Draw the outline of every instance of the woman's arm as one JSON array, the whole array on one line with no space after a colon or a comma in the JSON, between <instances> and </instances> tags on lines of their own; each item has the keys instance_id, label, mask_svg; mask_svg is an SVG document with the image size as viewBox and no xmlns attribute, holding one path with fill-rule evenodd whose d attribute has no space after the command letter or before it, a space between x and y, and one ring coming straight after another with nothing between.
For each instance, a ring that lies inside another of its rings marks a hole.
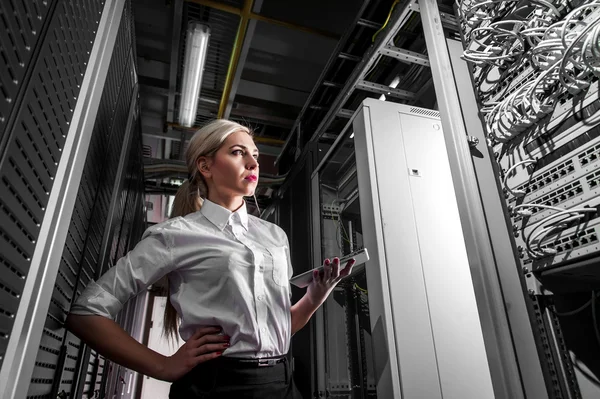
<instances>
[{"instance_id":1,"label":"woman's arm","mask_svg":"<svg viewBox=\"0 0 600 399\"><path fill-rule=\"evenodd\" d=\"M324 271L322 276L318 271L314 271L312 281L308 287L307 292L298 302L291 307L291 315L292 335L305 326L314 313L325 301L340 280L350 274L354 263L354 259L349 260L345 268L340 273L339 268L339 259L335 257L332 263L327 258L324 262Z\"/></svg>"},{"instance_id":2,"label":"woman's arm","mask_svg":"<svg viewBox=\"0 0 600 399\"><path fill-rule=\"evenodd\" d=\"M229 336L216 335L222 330L217 327L207 327L200 329L172 356L167 357L152 350L138 342L133 338L114 321L105 317L96 315L78 315L70 314L67 319L66 327L95 350L114 362L145 375L158 379L168 381L174 381L180 378L198 364L218 357L229 345Z\"/></svg>"},{"instance_id":3,"label":"woman's arm","mask_svg":"<svg viewBox=\"0 0 600 399\"><path fill-rule=\"evenodd\" d=\"M114 321L105 317L96 315L78 315L70 314L67 319L66 327L95 350L114 362L153 378L160 379L165 379L165 364L168 358L144 346L133 338Z\"/></svg>"},{"instance_id":4,"label":"woman's arm","mask_svg":"<svg viewBox=\"0 0 600 399\"><path fill-rule=\"evenodd\" d=\"M318 309L321 304L316 304L311 301L306 293L298 302L291 307L291 317L292 335L304 327L317 309Z\"/></svg>"}]
</instances>

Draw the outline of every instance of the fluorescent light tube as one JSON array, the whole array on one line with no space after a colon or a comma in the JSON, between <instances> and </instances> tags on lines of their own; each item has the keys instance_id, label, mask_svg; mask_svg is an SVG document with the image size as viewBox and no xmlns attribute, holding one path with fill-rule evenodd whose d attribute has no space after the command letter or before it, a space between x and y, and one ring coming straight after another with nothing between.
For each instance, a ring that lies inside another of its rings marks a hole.
<instances>
[{"instance_id":1,"label":"fluorescent light tube","mask_svg":"<svg viewBox=\"0 0 600 399\"><path fill-rule=\"evenodd\" d=\"M210 28L197 22L191 22L188 26L186 37L186 49L185 53L183 77L181 89L181 97L179 107L179 124L188 127L193 126L196 117L198 100L200 92L210 33Z\"/></svg>"}]
</instances>

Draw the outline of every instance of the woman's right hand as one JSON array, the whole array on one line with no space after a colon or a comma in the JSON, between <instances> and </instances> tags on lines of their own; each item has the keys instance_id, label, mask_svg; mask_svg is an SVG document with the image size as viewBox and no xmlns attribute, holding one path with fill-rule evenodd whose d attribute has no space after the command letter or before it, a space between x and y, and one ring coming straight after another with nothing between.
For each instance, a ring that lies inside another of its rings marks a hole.
<instances>
[{"instance_id":1,"label":"woman's right hand","mask_svg":"<svg viewBox=\"0 0 600 399\"><path fill-rule=\"evenodd\" d=\"M230 337L218 334L223 330L218 327L204 327L197 330L194 334L173 356L166 357L162 368L163 380L173 382L177 380L193 369L196 365L216 358L222 355L223 351L230 346Z\"/></svg>"}]
</instances>

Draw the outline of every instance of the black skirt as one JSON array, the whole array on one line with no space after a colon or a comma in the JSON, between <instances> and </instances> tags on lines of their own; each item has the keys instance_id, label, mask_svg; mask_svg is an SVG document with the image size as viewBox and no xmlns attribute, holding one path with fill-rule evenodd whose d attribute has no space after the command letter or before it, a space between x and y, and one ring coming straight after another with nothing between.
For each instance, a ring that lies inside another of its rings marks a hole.
<instances>
[{"instance_id":1,"label":"black skirt","mask_svg":"<svg viewBox=\"0 0 600 399\"><path fill-rule=\"evenodd\" d=\"M183 377L172 384L169 399L243 399L247 398L274 399L302 399L293 382L291 366L288 356L258 360L252 359L241 359L226 357L222 357L200 364Z\"/></svg>"}]
</instances>

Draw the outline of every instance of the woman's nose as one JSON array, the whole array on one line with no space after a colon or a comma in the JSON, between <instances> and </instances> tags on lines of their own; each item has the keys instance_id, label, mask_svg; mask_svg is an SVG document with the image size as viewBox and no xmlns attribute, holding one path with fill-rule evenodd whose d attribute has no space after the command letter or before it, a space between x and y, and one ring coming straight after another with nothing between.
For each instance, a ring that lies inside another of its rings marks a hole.
<instances>
[{"instance_id":1,"label":"woman's nose","mask_svg":"<svg viewBox=\"0 0 600 399\"><path fill-rule=\"evenodd\" d=\"M253 157L251 157L247 164L247 169L252 170L257 168L258 166L258 161Z\"/></svg>"}]
</instances>

